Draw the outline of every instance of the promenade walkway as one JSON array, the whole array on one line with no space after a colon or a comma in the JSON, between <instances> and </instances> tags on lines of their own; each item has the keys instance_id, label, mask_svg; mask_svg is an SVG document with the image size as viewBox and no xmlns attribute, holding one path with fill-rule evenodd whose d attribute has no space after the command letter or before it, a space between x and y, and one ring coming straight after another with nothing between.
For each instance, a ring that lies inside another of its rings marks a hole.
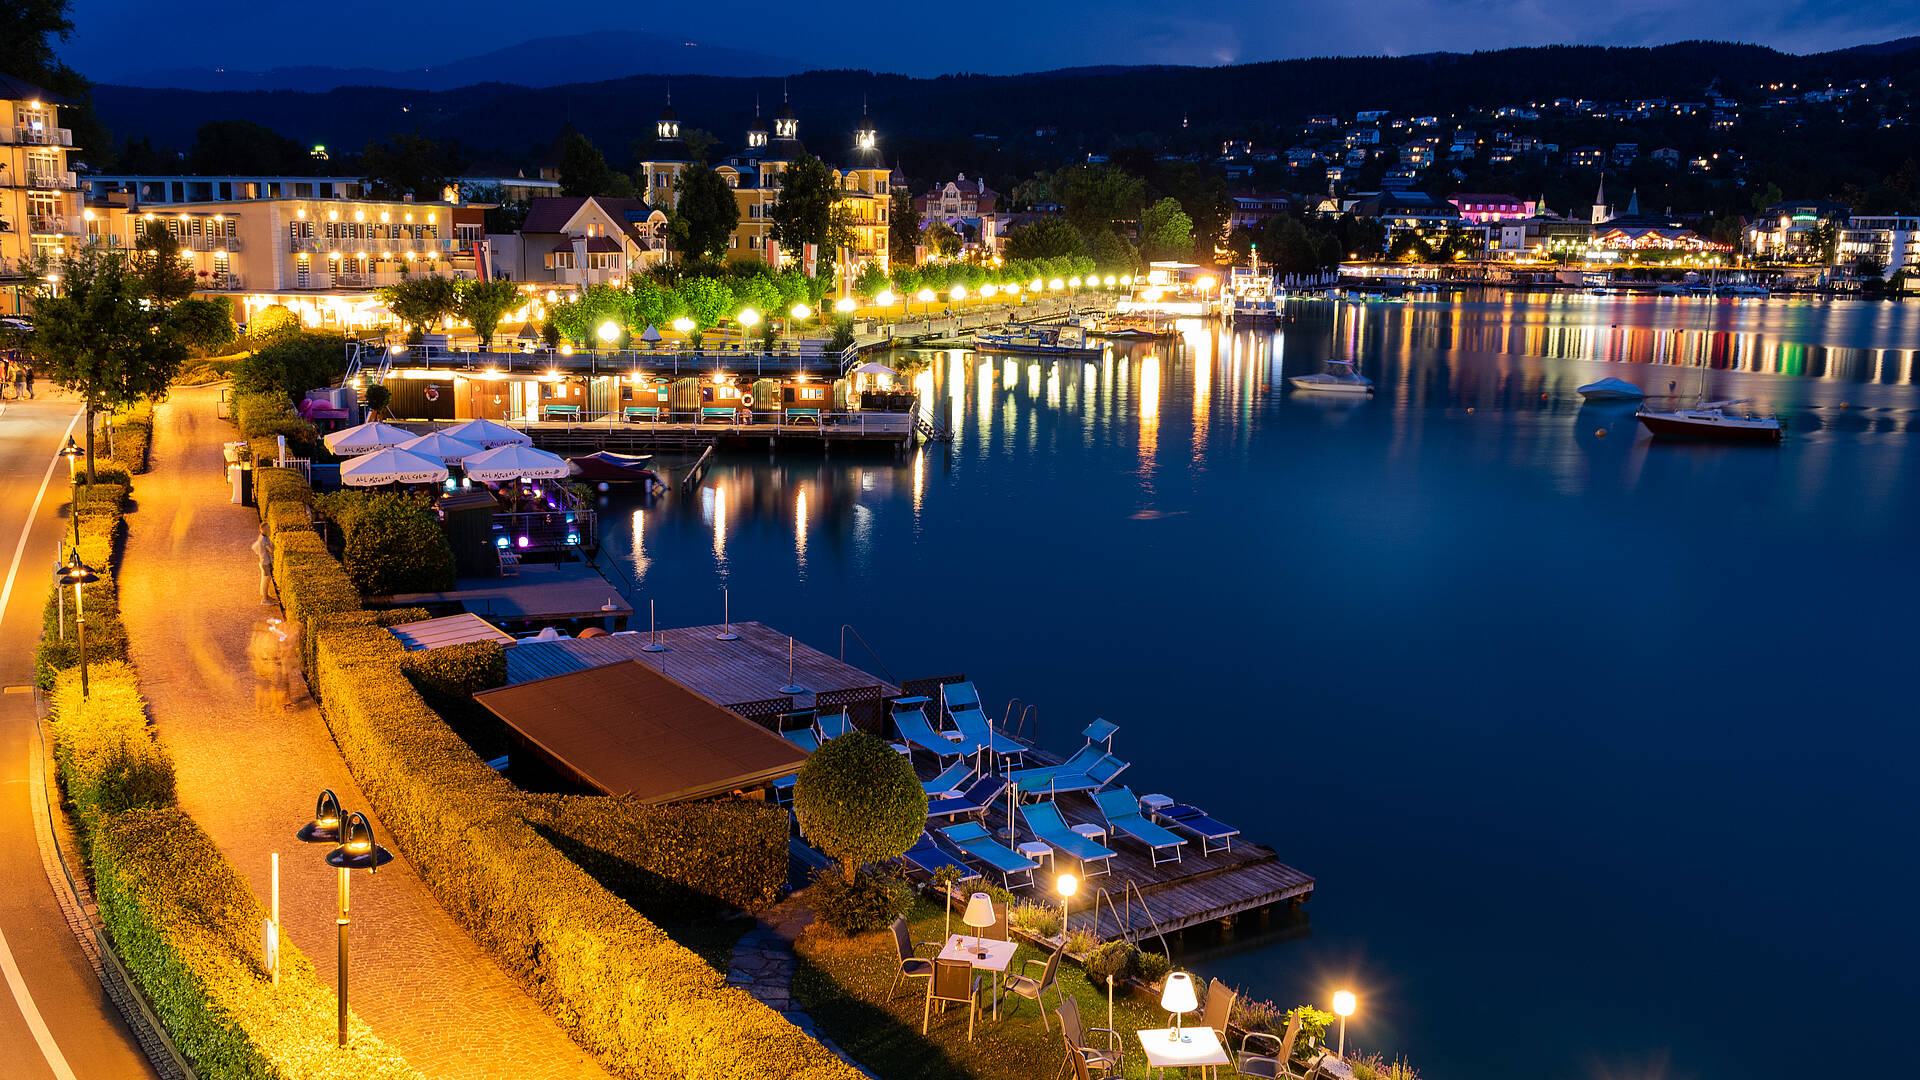
<instances>
[{"instance_id":1,"label":"promenade walkway","mask_svg":"<svg viewBox=\"0 0 1920 1080\"><path fill-rule=\"evenodd\" d=\"M270 854L280 852L283 919L288 935L329 981L334 962L335 871L323 865L323 850L297 842L294 831L310 817L317 792L332 787L349 810L371 811L296 675L291 694L276 689L271 655L258 656L259 646L273 642L265 620L281 613L260 600L255 542L259 521L253 509L230 503L219 446L235 434L216 414L216 389L181 389L156 412L151 472L137 480L121 583L122 606L136 664L159 731L176 762L180 803L212 836L266 905L270 895ZM354 875L350 1002L354 1011L426 1076L451 1080L567 1080L608 1077L445 913L399 852L395 861L374 875Z\"/></svg>"}]
</instances>

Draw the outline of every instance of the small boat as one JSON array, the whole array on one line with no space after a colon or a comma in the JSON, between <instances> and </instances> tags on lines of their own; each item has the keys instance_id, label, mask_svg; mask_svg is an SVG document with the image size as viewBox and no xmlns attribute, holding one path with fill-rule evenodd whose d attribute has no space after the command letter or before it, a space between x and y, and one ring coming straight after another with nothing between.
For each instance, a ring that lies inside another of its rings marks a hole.
<instances>
[{"instance_id":1,"label":"small boat","mask_svg":"<svg viewBox=\"0 0 1920 1080\"><path fill-rule=\"evenodd\" d=\"M1588 401L1641 400L1645 393L1636 384L1614 377L1608 377L1593 383L1578 387L1577 391Z\"/></svg>"},{"instance_id":2,"label":"small boat","mask_svg":"<svg viewBox=\"0 0 1920 1080\"><path fill-rule=\"evenodd\" d=\"M1747 442L1779 443L1783 436L1783 424L1775 417L1728 415L1725 410L1730 406L1747 403L1751 398L1700 403L1693 408L1668 411L1654 411L1643 405L1637 414L1639 421L1655 437Z\"/></svg>"},{"instance_id":3,"label":"small boat","mask_svg":"<svg viewBox=\"0 0 1920 1080\"><path fill-rule=\"evenodd\" d=\"M1288 382L1297 391L1306 391L1351 394L1371 394L1375 391L1371 380L1359 374L1351 360L1327 360L1328 371L1300 376L1289 377Z\"/></svg>"},{"instance_id":4,"label":"small boat","mask_svg":"<svg viewBox=\"0 0 1920 1080\"><path fill-rule=\"evenodd\" d=\"M1073 359L1099 359L1105 349L1087 343L1085 332L1076 326L1042 326L1015 323L997 330L983 330L973 335L972 346L980 352L1046 356Z\"/></svg>"},{"instance_id":5,"label":"small boat","mask_svg":"<svg viewBox=\"0 0 1920 1080\"><path fill-rule=\"evenodd\" d=\"M570 471L572 479L590 483L605 484L628 483L651 483L657 479L656 473L646 465L651 461L651 455L628 455L605 451L570 458Z\"/></svg>"},{"instance_id":6,"label":"small boat","mask_svg":"<svg viewBox=\"0 0 1920 1080\"><path fill-rule=\"evenodd\" d=\"M1720 296L1732 298L1770 298L1770 292L1766 287L1752 284L1727 284L1719 287L1718 292Z\"/></svg>"}]
</instances>

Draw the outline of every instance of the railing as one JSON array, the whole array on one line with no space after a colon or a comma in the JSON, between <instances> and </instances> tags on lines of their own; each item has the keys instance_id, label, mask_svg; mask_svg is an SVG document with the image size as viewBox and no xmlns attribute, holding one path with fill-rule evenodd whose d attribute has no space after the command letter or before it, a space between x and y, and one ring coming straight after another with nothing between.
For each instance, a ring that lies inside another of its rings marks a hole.
<instances>
[{"instance_id":1,"label":"railing","mask_svg":"<svg viewBox=\"0 0 1920 1080\"><path fill-rule=\"evenodd\" d=\"M720 371L732 374L817 374L823 377L836 377L844 372L846 356L827 351L825 341L813 339L798 343L780 342L770 351L759 347L703 348L698 350L665 343L656 348L507 351L480 351L472 348L454 349L438 346L366 343L366 347L387 349L395 365L433 370L437 366L452 370L482 370L509 374L514 372L631 375L637 373L704 376ZM349 354L359 344L349 343Z\"/></svg>"},{"instance_id":2,"label":"railing","mask_svg":"<svg viewBox=\"0 0 1920 1080\"><path fill-rule=\"evenodd\" d=\"M288 237L288 251L296 253L309 253L339 251L343 253L367 253L370 257L391 253L447 253L464 250L466 245L455 239L426 237L402 238Z\"/></svg>"},{"instance_id":3,"label":"railing","mask_svg":"<svg viewBox=\"0 0 1920 1080\"><path fill-rule=\"evenodd\" d=\"M770 434L831 431L853 435L906 435L912 430L909 413L868 411L828 412L801 418L787 417L784 409L752 411L745 420L736 412L730 420L707 419L698 411L684 411L661 419L627 420L622 413L585 412L541 421L509 420L509 425L528 430L575 432L682 432L715 435L730 434Z\"/></svg>"},{"instance_id":4,"label":"railing","mask_svg":"<svg viewBox=\"0 0 1920 1080\"><path fill-rule=\"evenodd\" d=\"M13 128L13 142L18 144L72 147L72 130L64 128L47 128L21 125Z\"/></svg>"},{"instance_id":5,"label":"railing","mask_svg":"<svg viewBox=\"0 0 1920 1080\"><path fill-rule=\"evenodd\" d=\"M510 547L516 550L558 550L597 548L597 511L582 508L533 512L495 513L492 519L496 533L506 538Z\"/></svg>"},{"instance_id":6,"label":"railing","mask_svg":"<svg viewBox=\"0 0 1920 1080\"><path fill-rule=\"evenodd\" d=\"M230 274L209 274L203 277L196 277L196 287L201 289L215 291L228 291L244 289L245 284L243 275Z\"/></svg>"},{"instance_id":7,"label":"railing","mask_svg":"<svg viewBox=\"0 0 1920 1080\"><path fill-rule=\"evenodd\" d=\"M858 631L849 624L842 624L840 639L840 661L845 664L846 648L846 637L849 631L880 668L890 683L899 686L899 680L887 667L870 645Z\"/></svg>"},{"instance_id":8,"label":"railing","mask_svg":"<svg viewBox=\"0 0 1920 1080\"><path fill-rule=\"evenodd\" d=\"M73 190L77 185L76 173L72 171L60 171L28 170L28 185L35 189Z\"/></svg>"},{"instance_id":9,"label":"railing","mask_svg":"<svg viewBox=\"0 0 1920 1080\"><path fill-rule=\"evenodd\" d=\"M67 219L63 217L52 217L43 216L32 218L30 224L31 232L40 234L63 235L75 235L78 228L70 227Z\"/></svg>"}]
</instances>

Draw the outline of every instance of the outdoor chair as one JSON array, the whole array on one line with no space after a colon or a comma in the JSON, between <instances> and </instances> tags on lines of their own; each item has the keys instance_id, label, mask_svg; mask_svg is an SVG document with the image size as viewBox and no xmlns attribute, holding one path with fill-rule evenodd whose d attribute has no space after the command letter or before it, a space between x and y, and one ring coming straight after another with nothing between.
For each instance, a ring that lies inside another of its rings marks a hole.
<instances>
[{"instance_id":1,"label":"outdoor chair","mask_svg":"<svg viewBox=\"0 0 1920 1080\"><path fill-rule=\"evenodd\" d=\"M1075 793L1093 793L1104 789L1121 773L1130 767L1130 763L1121 760L1111 754L1106 754L1078 773L1057 773L1051 778L1046 786L1049 798L1062 794Z\"/></svg>"},{"instance_id":2,"label":"outdoor chair","mask_svg":"<svg viewBox=\"0 0 1920 1080\"><path fill-rule=\"evenodd\" d=\"M972 782L958 797L936 799L929 803L927 813L928 819L940 819L961 816L975 816L984 817L988 811L998 804L999 799L1005 794L1007 783L1004 778L996 776L984 776Z\"/></svg>"},{"instance_id":3,"label":"outdoor chair","mask_svg":"<svg viewBox=\"0 0 1920 1080\"><path fill-rule=\"evenodd\" d=\"M1223 1048L1228 1046L1228 1030L1233 1007L1238 995L1217 979L1211 979L1207 988L1203 1016L1204 1025L1213 1030Z\"/></svg>"},{"instance_id":4,"label":"outdoor chair","mask_svg":"<svg viewBox=\"0 0 1920 1080\"><path fill-rule=\"evenodd\" d=\"M1235 1058L1235 1070L1242 1075L1267 1080L1308 1080L1320 1071L1316 1068L1307 1073L1298 1071L1290 1059L1301 1025L1297 1013L1289 1022L1284 1035L1279 1037L1263 1032L1253 1032L1248 1034ZM1261 1048L1257 1052L1249 1048L1257 1045Z\"/></svg>"},{"instance_id":5,"label":"outdoor chair","mask_svg":"<svg viewBox=\"0 0 1920 1080\"><path fill-rule=\"evenodd\" d=\"M810 753L819 748L819 741L811 727L780 732L784 738ZM790 804L797 784L797 773L777 778L772 784L776 803L782 805Z\"/></svg>"},{"instance_id":6,"label":"outdoor chair","mask_svg":"<svg viewBox=\"0 0 1920 1080\"><path fill-rule=\"evenodd\" d=\"M1056 1014L1060 1020L1068 1051L1068 1058L1061 1071L1069 1071L1078 1060L1079 1069L1074 1071L1077 1076L1086 1077L1088 1069L1097 1069L1104 1075L1122 1071L1124 1044L1117 1031L1105 1028L1083 1029L1077 999L1062 995ZM1106 1046L1102 1048L1089 1045L1088 1034L1102 1034L1106 1036Z\"/></svg>"},{"instance_id":7,"label":"outdoor chair","mask_svg":"<svg viewBox=\"0 0 1920 1080\"><path fill-rule=\"evenodd\" d=\"M934 1003L939 1002L943 1006L950 1004L967 1004L969 1015L968 1040L972 1040L978 1009L979 980L971 963L965 960L935 959L923 1013L923 1036L927 1033Z\"/></svg>"},{"instance_id":8,"label":"outdoor chair","mask_svg":"<svg viewBox=\"0 0 1920 1080\"><path fill-rule=\"evenodd\" d=\"M1116 853L1097 841L1073 831L1066 823L1057 806L1049 802L1022 805L1019 809L1022 819L1038 840L1054 848L1056 852L1070 856L1081 863L1083 876L1094 876L1111 872L1110 862ZM1092 869L1097 864L1099 869Z\"/></svg>"},{"instance_id":9,"label":"outdoor chair","mask_svg":"<svg viewBox=\"0 0 1920 1080\"><path fill-rule=\"evenodd\" d=\"M846 710L842 709L837 711L820 714L816 720L816 727L823 742L856 730Z\"/></svg>"},{"instance_id":10,"label":"outdoor chair","mask_svg":"<svg viewBox=\"0 0 1920 1080\"><path fill-rule=\"evenodd\" d=\"M1000 875L1005 888L1011 890L1032 885L1037 862L999 842L978 822L969 822L940 829L943 836L965 854L991 868ZM1022 875L1026 880L1017 880Z\"/></svg>"},{"instance_id":11,"label":"outdoor chair","mask_svg":"<svg viewBox=\"0 0 1920 1080\"><path fill-rule=\"evenodd\" d=\"M973 707L950 708L950 715L964 742L985 749L990 748L992 753L1005 765L1022 761L1027 748L1016 740L993 731L992 722L976 703Z\"/></svg>"},{"instance_id":12,"label":"outdoor chair","mask_svg":"<svg viewBox=\"0 0 1920 1080\"><path fill-rule=\"evenodd\" d=\"M902 916L895 919L892 926L899 966L897 975L889 996L896 996L901 982L911 978L924 978L931 979L934 973L934 960L917 956L917 947L932 946L937 949L942 947L940 943L930 942L911 943L907 920Z\"/></svg>"},{"instance_id":13,"label":"outdoor chair","mask_svg":"<svg viewBox=\"0 0 1920 1080\"><path fill-rule=\"evenodd\" d=\"M1210 817L1203 811L1188 804L1175 804L1159 810L1154 815L1176 829L1190 833L1202 841L1202 855L1210 855L1214 846L1218 845L1223 850L1230 852L1232 838L1241 834L1239 830Z\"/></svg>"},{"instance_id":14,"label":"outdoor chair","mask_svg":"<svg viewBox=\"0 0 1920 1080\"><path fill-rule=\"evenodd\" d=\"M1181 850L1187 840L1146 819L1140 814L1138 799L1129 788L1122 786L1111 790L1095 792L1092 797L1112 832L1122 833L1146 846L1149 850L1152 863L1158 865L1163 862L1180 862Z\"/></svg>"},{"instance_id":15,"label":"outdoor chair","mask_svg":"<svg viewBox=\"0 0 1920 1080\"><path fill-rule=\"evenodd\" d=\"M913 847L899 857L901 861L911 868L932 877L944 868L951 867L958 873L956 880L963 881L980 878L980 873L949 855L941 848L930 834L924 832Z\"/></svg>"},{"instance_id":16,"label":"outdoor chair","mask_svg":"<svg viewBox=\"0 0 1920 1080\"><path fill-rule=\"evenodd\" d=\"M916 747L933 755L942 767L952 758L972 755L978 748L958 743L936 732L931 726L922 708L928 699L924 698L903 698L894 700L893 721L901 736L911 747Z\"/></svg>"},{"instance_id":17,"label":"outdoor chair","mask_svg":"<svg viewBox=\"0 0 1920 1080\"><path fill-rule=\"evenodd\" d=\"M930 799L948 796L951 793L961 792L973 782L973 768L967 761L961 760L951 765L931 780L923 782L923 789Z\"/></svg>"},{"instance_id":18,"label":"outdoor chair","mask_svg":"<svg viewBox=\"0 0 1920 1080\"><path fill-rule=\"evenodd\" d=\"M1051 1031L1042 995L1050 989L1055 992L1057 1000L1064 1001L1064 994L1057 983L1057 969L1066 948L1064 942L1044 961L1028 959L1027 966L1039 965L1043 969L1038 978L1024 974L1008 976L1004 987L1009 993L1035 1001L1043 1020L1043 1030Z\"/></svg>"},{"instance_id":19,"label":"outdoor chair","mask_svg":"<svg viewBox=\"0 0 1920 1080\"><path fill-rule=\"evenodd\" d=\"M1046 789L1056 776L1063 774L1073 775L1082 773L1105 756L1105 752L1097 747L1088 744L1060 765L1018 770L1009 773L1008 778L1024 792L1032 792Z\"/></svg>"}]
</instances>

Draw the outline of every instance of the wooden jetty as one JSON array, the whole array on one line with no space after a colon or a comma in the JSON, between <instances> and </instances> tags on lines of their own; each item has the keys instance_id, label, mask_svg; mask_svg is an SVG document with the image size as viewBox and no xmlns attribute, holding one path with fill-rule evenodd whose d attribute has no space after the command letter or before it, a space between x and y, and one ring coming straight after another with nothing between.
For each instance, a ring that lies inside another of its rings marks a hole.
<instances>
[{"instance_id":1,"label":"wooden jetty","mask_svg":"<svg viewBox=\"0 0 1920 1080\"><path fill-rule=\"evenodd\" d=\"M891 739L885 702L904 693L938 695L938 683L959 681L960 675L896 684L800 643L793 643L791 676L788 665L789 638L758 621L663 630L657 636L665 651L646 652L654 637L643 631L586 639L518 643L507 650L509 685L635 659L743 715L773 729L797 723L791 714L845 707L857 727ZM1071 911L1070 929L1095 929L1095 900L1102 889L1098 929L1100 936L1140 938L1233 918L1274 905L1308 900L1315 887L1315 878L1282 862L1273 848L1236 836L1230 850L1201 856L1199 842L1190 838L1179 861L1155 865L1140 843L1111 833L1103 843L1116 852L1109 873L1084 879ZM1090 796L1074 793L1054 800L1069 824L1104 824ZM1016 896L1056 904L1052 884L1058 871L1081 871L1070 859L1036 873L1036 888L1018 890ZM1158 790L1146 764L1137 762L1119 778L1142 795ZM1178 801L1209 805L1208 792L1197 777L1170 792ZM1008 829L1005 799L986 815L986 825L997 832ZM1059 764L1059 758L1036 748L1026 753L1030 765ZM914 761L923 780L933 778L932 764L917 754ZM1017 822L1015 843L1033 837ZM736 640L718 640L730 630ZM786 692L797 684L804 693Z\"/></svg>"},{"instance_id":2,"label":"wooden jetty","mask_svg":"<svg viewBox=\"0 0 1920 1080\"><path fill-rule=\"evenodd\" d=\"M560 453L606 450L696 450L710 446L773 446L808 444L830 447L868 447L900 453L908 449L919 426L913 413L862 411L826 414L804 420L773 416L751 422L723 421L628 421L611 415L592 419L513 421L508 425L528 433L537 447ZM436 425L408 424L409 428L448 426L451 422Z\"/></svg>"},{"instance_id":3,"label":"wooden jetty","mask_svg":"<svg viewBox=\"0 0 1920 1080\"><path fill-rule=\"evenodd\" d=\"M521 563L519 576L504 578L460 578L452 591L402 594L390 598L396 606L423 606L436 615L467 612L498 626L523 629L565 623L623 628L634 611L618 590L592 566L575 563L529 563Z\"/></svg>"}]
</instances>

